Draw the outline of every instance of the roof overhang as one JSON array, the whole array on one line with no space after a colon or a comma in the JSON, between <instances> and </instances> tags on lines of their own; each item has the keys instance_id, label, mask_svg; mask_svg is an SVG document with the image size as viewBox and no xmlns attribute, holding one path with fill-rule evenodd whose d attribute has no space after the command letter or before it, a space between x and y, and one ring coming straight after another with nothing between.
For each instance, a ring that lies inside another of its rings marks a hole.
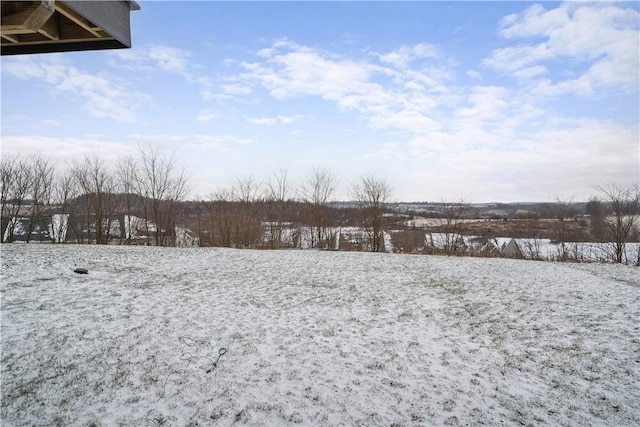
<instances>
[{"instance_id":1,"label":"roof overhang","mask_svg":"<svg viewBox=\"0 0 640 427\"><path fill-rule=\"evenodd\" d=\"M84 1L42 0L40 1L1 1L1 37L0 54L5 55L58 52L126 48L131 47L130 23L130 12L141 7L134 1Z\"/></svg>"}]
</instances>

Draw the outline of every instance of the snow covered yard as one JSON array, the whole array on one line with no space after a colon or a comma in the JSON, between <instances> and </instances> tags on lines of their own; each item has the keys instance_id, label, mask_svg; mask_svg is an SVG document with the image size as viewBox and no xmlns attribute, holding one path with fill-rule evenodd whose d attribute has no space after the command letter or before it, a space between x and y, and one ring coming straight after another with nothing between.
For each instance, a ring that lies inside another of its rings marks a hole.
<instances>
[{"instance_id":1,"label":"snow covered yard","mask_svg":"<svg viewBox=\"0 0 640 427\"><path fill-rule=\"evenodd\" d=\"M426 426L439 425L596 425L627 426L640 425L640 269L628 266L595 264L568 264L500 259L460 258L316 251L248 251L217 249L15 244L2 246L1 321L1 419L4 426L59 425L105 426L266 425ZM74 274L75 267L88 267L89 275Z\"/></svg>"}]
</instances>

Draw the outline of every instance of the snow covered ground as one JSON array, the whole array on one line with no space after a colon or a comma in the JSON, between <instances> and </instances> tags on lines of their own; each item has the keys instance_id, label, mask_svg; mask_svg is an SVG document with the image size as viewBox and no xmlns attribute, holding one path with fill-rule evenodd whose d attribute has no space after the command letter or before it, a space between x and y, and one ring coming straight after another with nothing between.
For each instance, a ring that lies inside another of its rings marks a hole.
<instances>
[{"instance_id":1,"label":"snow covered ground","mask_svg":"<svg viewBox=\"0 0 640 427\"><path fill-rule=\"evenodd\" d=\"M30 245L2 245L1 318L1 418L3 426L62 425L190 426L221 425L426 426L439 425L596 425L627 426L640 425L640 268L605 264L573 264L496 259L305 251L257 251L196 248ZM87 267L89 275L74 274L75 267Z\"/></svg>"}]
</instances>

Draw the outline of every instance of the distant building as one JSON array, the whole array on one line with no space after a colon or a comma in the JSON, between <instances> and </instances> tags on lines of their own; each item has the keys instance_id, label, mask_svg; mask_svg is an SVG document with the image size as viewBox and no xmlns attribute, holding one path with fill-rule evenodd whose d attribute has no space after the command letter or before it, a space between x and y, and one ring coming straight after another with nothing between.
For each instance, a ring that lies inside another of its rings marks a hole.
<instances>
[{"instance_id":1,"label":"distant building","mask_svg":"<svg viewBox=\"0 0 640 427\"><path fill-rule=\"evenodd\" d=\"M519 245L515 239L510 239L508 242L503 244L501 251L503 256L513 258L523 258L523 253L519 246Z\"/></svg>"}]
</instances>

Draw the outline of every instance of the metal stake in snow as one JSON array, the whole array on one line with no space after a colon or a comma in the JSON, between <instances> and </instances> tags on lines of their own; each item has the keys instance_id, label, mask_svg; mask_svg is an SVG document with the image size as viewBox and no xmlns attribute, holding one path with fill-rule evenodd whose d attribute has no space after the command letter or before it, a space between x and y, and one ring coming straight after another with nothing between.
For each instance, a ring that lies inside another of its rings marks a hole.
<instances>
[{"instance_id":1,"label":"metal stake in snow","mask_svg":"<svg viewBox=\"0 0 640 427\"><path fill-rule=\"evenodd\" d=\"M222 355L224 355L227 351L227 349L223 347L224 348L220 348L218 354L218 358L212 363L212 367L207 370L206 372L209 373L215 368L217 367L217 363Z\"/></svg>"}]
</instances>

